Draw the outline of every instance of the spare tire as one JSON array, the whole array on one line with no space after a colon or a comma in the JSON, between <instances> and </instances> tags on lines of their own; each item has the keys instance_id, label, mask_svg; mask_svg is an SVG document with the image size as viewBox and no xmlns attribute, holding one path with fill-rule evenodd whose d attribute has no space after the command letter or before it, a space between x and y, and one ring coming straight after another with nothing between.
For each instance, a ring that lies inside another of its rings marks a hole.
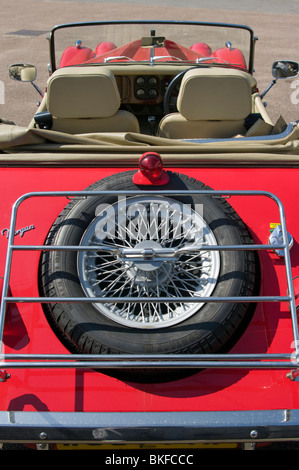
<instances>
[{"instance_id":1,"label":"spare tire","mask_svg":"<svg viewBox=\"0 0 299 470\"><path fill-rule=\"evenodd\" d=\"M46 306L46 313L52 326L72 352L99 354L172 354L215 353L225 351L237 338L252 314L251 304L232 302L199 302L200 297L233 297L254 295L256 278L256 260L253 252L244 250L209 250L209 245L236 245L253 243L244 224L225 198L206 195L193 195L192 190L209 189L202 183L186 176L169 172L170 178L168 185L161 187L161 196L142 195L142 190L159 189L155 187L141 189L140 194L119 198L114 195L100 195L72 200L61 213L51 228L46 241L46 245L73 245L92 246L92 250L80 251L46 251L42 253L40 278L41 294L47 297L74 297L107 298L110 302L76 303L55 303ZM87 190L109 191L138 189L132 181L133 172L129 171L105 178L90 186ZM191 195L178 197L163 195L163 191L187 189ZM143 300L128 303L127 298Z\"/></svg>"}]
</instances>

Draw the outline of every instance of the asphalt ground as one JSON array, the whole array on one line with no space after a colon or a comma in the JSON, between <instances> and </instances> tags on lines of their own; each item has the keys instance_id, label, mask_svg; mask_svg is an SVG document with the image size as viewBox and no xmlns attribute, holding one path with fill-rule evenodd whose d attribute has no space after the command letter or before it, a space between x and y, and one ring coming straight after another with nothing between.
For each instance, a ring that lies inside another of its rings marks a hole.
<instances>
[{"instance_id":1,"label":"asphalt ground","mask_svg":"<svg viewBox=\"0 0 299 470\"><path fill-rule=\"evenodd\" d=\"M264 90L272 80L271 70L273 61L280 59L299 60L298 44L299 34L299 0L253 0L249 2L242 0L208 0L152 0L148 3L144 0L129 0L130 3L114 0L106 3L100 0L12 0L8 2L0 0L0 118L9 119L19 125L27 125L35 112L39 95L30 83L15 82L8 77L8 68L13 63L31 63L37 66L38 72L36 84L44 90L49 75L47 66L49 59L48 41L46 37L51 28L58 24L78 21L135 19L158 20L156 19L222 22L238 24L245 24L251 27L259 38L256 46L255 65L255 74L260 91ZM274 122L281 114L286 121L299 120L299 77L294 80L280 80L271 90L265 99L268 104L268 111Z\"/></svg>"}]
</instances>

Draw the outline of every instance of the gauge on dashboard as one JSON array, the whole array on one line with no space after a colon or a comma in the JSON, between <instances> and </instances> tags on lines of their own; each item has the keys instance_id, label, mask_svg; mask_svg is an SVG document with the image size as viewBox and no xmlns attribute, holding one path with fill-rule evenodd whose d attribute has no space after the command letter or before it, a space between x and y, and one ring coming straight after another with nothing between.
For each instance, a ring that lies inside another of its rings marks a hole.
<instances>
[{"instance_id":1,"label":"gauge on dashboard","mask_svg":"<svg viewBox=\"0 0 299 470\"><path fill-rule=\"evenodd\" d=\"M155 99L159 96L160 90L160 81L157 77L153 76L139 76L135 78L134 85L134 91L136 99L145 100L151 100Z\"/></svg>"},{"instance_id":2,"label":"gauge on dashboard","mask_svg":"<svg viewBox=\"0 0 299 470\"><path fill-rule=\"evenodd\" d=\"M137 86L141 86L145 85L146 81L144 77L138 77L136 80L136 84Z\"/></svg>"},{"instance_id":3,"label":"gauge on dashboard","mask_svg":"<svg viewBox=\"0 0 299 470\"><path fill-rule=\"evenodd\" d=\"M138 88L135 93L136 97L141 99L145 99L146 95L146 91L142 88Z\"/></svg>"}]
</instances>

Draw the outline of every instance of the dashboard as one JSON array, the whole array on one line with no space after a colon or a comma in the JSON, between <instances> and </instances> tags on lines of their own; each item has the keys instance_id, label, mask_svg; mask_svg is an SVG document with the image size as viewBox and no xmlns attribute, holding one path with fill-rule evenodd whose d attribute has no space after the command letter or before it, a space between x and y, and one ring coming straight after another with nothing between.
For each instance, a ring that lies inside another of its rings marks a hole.
<instances>
[{"instance_id":1,"label":"dashboard","mask_svg":"<svg viewBox=\"0 0 299 470\"><path fill-rule=\"evenodd\" d=\"M122 104L132 104L145 105L158 104L163 102L164 95L171 80L179 73L186 68L189 68L190 66L159 65L144 67L132 65L128 66L119 66L112 66L110 70L114 73L121 98Z\"/></svg>"},{"instance_id":2,"label":"dashboard","mask_svg":"<svg viewBox=\"0 0 299 470\"><path fill-rule=\"evenodd\" d=\"M121 99L121 109L126 109L137 116L140 126L141 132L146 133L154 133L160 120L165 114L163 105L165 93L171 81L181 72L185 69L191 68L188 64L178 66L178 65L155 64L154 66L143 66L139 65L116 65L109 67L115 76ZM176 101L180 84L174 89L171 98L171 106L172 112L176 112Z\"/></svg>"},{"instance_id":3,"label":"dashboard","mask_svg":"<svg viewBox=\"0 0 299 470\"><path fill-rule=\"evenodd\" d=\"M145 74L133 76L129 75L125 76L116 76L116 79L121 98L121 102L124 104L130 103L131 104L157 104L163 101L163 98L168 85L172 78L172 76L151 75L146 75Z\"/></svg>"}]
</instances>

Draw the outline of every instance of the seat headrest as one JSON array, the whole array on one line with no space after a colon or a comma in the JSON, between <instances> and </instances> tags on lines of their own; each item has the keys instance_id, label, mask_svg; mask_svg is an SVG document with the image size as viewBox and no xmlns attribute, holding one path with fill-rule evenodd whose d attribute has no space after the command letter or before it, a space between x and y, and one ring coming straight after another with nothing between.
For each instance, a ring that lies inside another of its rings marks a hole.
<instances>
[{"instance_id":1,"label":"seat headrest","mask_svg":"<svg viewBox=\"0 0 299 470\"><path fill-rule=\"evenodd\" d=\"M48 80L47 89L47 109L55 118L96 118L113 116L118 111L120 104L120 97L115 78L111 71L104 67L86 66L80 67L67 67L56 70Z\"/></svg>"},{"instance_id":2,"label":"seat headrest","mask_svg":"<svg viewBox=\"0 0 299 470\"><path fill-rule=\"evenodd\" d=\"M219 68L197 68L189 71L183 76L177 103L177 107L180 113L188 120L238 120L243 119L250 114L252 105L252 98L251 100L252 89L256 83L254 78L250 75L239 70Z\"/></svg>"}]
</instances>

